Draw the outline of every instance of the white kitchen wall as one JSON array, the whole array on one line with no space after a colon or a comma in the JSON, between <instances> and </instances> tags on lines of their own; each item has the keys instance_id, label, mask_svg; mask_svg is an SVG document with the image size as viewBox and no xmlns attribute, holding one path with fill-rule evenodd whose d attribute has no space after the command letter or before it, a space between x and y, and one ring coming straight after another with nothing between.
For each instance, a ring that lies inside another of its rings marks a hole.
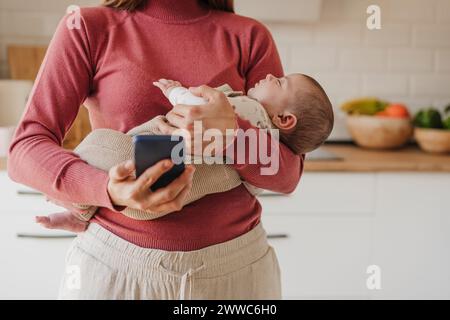
<instances>
[{"instance_id":1,"label":"white kitchen wall","mask_svg":"<svg viewBox=\"0 0 450 320\"><path fill-rule=\"evenodd\" d=\"M74 4L81 6L92 6L100 4L101 0L0 0L0 78L7 78L9 75L7 63L6 49L8 45L14 44L35 45L47 45L53 34L59 21L65 13L69 5Z\"/></svg>"},{"instance_id":2,"label":"white kitchen wall","mask_svg":"<svg viewBox=\"0 0 450 320\"><path fill-rule=\"evenodd\" d=\"M343 116L338 110L339 104L347 99L360 96L375 96L397 102L404 102L414 110L432 104L441 107L450 103L450 0L324 0L320 20L313 23L272 23L268 24L279 47L286 72L300 72L309 74L317 78L323 85L329 94L337 111L337 119L341 121ZM47 44L59 20L69 4L88 5L95 5L101 1L95 0L0 0L0 77L4 78L8 76L6 60L6 45L11 44ZM366 9L371 4L379 4L382 10L382 30L369 31L366 27ZM332 137L338 139L347 137L342 121L338 122ZM254 10L265 10L262 5Z\"/></svg>"},{"instance_id":3,"label":"white kitchen wall","mask_svg":"<svg viewBox=\"0 0 450 320\"><path fill-rule=\"evenodd\" d=\"M307 73L317 78L329 94L335 107L338 121L332 138L347 138L343 119L344 115L338 111L341 103L347 99L360 96L375 96L389 101L406 103L412 110L431 105L442 107L450 103L450 0L324 0L320 21L309 24L294 24L278 23L269 25L281 53L286 72L298 72ZM381 7L382 29L371 31L366 28L367 7L372 4L377 4Z\"/></svg>"}]
</instances>

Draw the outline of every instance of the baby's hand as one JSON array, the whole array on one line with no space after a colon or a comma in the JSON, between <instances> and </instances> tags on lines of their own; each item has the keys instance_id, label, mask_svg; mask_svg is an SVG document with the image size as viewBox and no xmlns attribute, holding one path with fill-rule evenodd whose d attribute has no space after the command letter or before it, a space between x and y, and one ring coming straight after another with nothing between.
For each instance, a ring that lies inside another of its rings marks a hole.
<instances>
[{"instance_id":1,"label":"baby's hand","mask_svg":"<svg viewBox=\"0 0 450 320\"><path fill-rule=\"evenodd\" d=\"M168 98L171 90L172 89L176 87L180 87L182 86L180 82L172 80L162 79L152 83L154 85L160 89L167 98Z\"/></svg>"}]
</instances>

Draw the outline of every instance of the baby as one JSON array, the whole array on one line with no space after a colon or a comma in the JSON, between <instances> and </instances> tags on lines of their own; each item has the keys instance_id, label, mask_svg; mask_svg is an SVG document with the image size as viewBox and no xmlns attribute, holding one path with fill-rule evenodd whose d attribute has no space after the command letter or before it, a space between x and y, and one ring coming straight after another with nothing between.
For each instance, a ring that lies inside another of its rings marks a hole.
<instances>
[{"instance_id":1,"label":"baby","mask_svg":"<svg viewBox=\"0 0 450 320\"><path fill-rule=\"evenodd\" d=\"M285 77L278 78L268 73L265 79L260 80L254 87L248 90L247 97L240 92L235 92L227 85L220 87L225 93L236 112L240 117L249 121L254 125L260 128L279 129L281 140L297 154L304 154L312 151L319 147L328 137L333 127L334 119L332 106L325 92L318 82L309 76L301 74L292 74ZM177 81L162 79L154 83L163 93L173 105L179 104L202 104L202 99L193 95Z\"/></svg>"},{"instance_id":2,"label":"baby","mask_svg":"<svg viewBox=\"0 0 450 320\"><path fill-rule=\"evenodd\" d=\"M327 138L331 132L334 120L332 106L324 90L313 78L302 74L293 74L279 78L269 74L248 91L247 97L241 92L233 91L227 84L216 89L223 92L233 106L237 115L257 127L264 129L279 129L280 139L298 155L312 151L321 145ZM96 129L73 151L79 154L81 158L90 164L106 171L115 164L132 158L132 153L120 152L122 148L131 150L131 136L139 134L158 134L151 120L133 129L126 134L107 129ZM186 205L208 194L227 191L243 183L252 194L257 194L259 189L241 180L237 173L225 165L200 165L200 171L196 164L197 169L195 174L193 183L194 187L185 202ZM42 217L36 217L36 221L48 229L62 229L75 232L83 231L87 226L89 219L94 215L97 208L92 206L73 204L85 213L70 211ZM194 105L205 104L204 100L192 94L177 81L161 79L153 84L160 89L173 105L180 104ZM134 219L145 220L155 219L161 216L147 212L126 208L122 213ZM108 145L102 150L97 150L100 141L105 143L110 135L115 137L110 139L117 145ZM116 152L111 154L101 153L116 147ZM93 143L89 145L89 140L101 136ZM110 159L109 163L105 164L103 159Z\"/></svg>"}]
</instances>

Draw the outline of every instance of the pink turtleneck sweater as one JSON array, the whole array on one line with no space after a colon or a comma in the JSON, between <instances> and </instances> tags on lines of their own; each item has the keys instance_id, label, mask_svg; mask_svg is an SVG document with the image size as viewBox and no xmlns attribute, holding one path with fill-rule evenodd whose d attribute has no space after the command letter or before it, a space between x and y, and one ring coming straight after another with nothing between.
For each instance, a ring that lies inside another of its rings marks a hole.
<instances>
[{"instance_id":1,"label":"pink turtleneck sweater","mask_svg":"<svg viewBox=\"0 0 450 320\"><path fill-rule=\"evenodd\" d=\"M250 231L260 221L261 207L258 201L242 186L227 192L207 196L185 207L182 211L151 221L136 221L122 215L112 203L107 192L108 174L83 162L73 152L60 148L64 137L74 120L82 103L88 108L93 129L110 128L124 132L158 115L166 113L172 106L151 83L160 78L177 79L186 86L206 84L213 87L228 83L236 90L245 91L269 73L280 77L283 73L277 49L267 29L257 21L226 12L211 10L199 4L198 0L151 0L147 7L133 13L102 7L81 9L80 29L69 30L66 25L68 17L63 18L52 40L21 121L17 129L9 151L8 172L13 180L30 186L58 200L75 203L87 203L101 207L92 222L97 223L122 238L139 246L174 251L189 251L224 242ZM280 170L275 176L260 176L260 164L234 166L243 178L255 186L287 194L295 189L302 173L303 159L280 144ZM239 119L240 126L245 129L250 127L249 123Z\"/></svg>"}]
</instances>

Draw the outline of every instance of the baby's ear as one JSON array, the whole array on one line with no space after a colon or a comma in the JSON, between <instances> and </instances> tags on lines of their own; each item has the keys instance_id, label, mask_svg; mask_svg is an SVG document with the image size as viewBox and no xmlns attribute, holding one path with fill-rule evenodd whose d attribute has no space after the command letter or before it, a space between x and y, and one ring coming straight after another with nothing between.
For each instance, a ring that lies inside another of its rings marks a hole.
<instances>
[{"instance_id":1,"label":"baby's ear","mask_svg":"<svg viewBox=\"0 0 450 320\"><path fill-rule=\"evenodd\" d=\"M272 121L276 127L280 129L281 130L289 132L294 130L297 124L297 117L293 114L290 112L286 111L281 114L275 115L272 117Z\"/></svg>"}]
</instances>

